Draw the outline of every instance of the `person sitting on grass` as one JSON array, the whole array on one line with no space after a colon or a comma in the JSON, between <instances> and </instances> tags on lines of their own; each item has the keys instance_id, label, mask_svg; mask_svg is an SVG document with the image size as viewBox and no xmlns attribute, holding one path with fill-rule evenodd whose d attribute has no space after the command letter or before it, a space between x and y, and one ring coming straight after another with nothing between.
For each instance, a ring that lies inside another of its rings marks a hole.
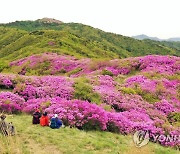
<instances>
[{"instance_id":1,"label":"person sitting on grass","mask_svg":"<svg viewBox=\"0 0 180 154\"><path fill-rule=\"evenodd\" d=\"M40 119L40 125L43 126L49 126L49 117L47 116L47 112L44 112L41 118Z\"/></svg>"},{"instance_id":2,"label":"person sitting on grass","mask_svg":"<svg viewBox=\"0 0 180 154\"><path fill-rule=\"evenodd\" d=\"M55 114L53 118L52 116L50 123L50 127L53 129L59 129L62 125L62 123L60 119L59 119L57 114Z\"/></svg>"},{"instance_id":3,"label":"person sitting on grass","mask_svg":"<svg viewBox=\"0 0 180 154\"><path fill-rule=\"evenodd\" d=\"M40 124L40 120L41 114L39 109L35 109L37 110L33 113L33 118L32 123L35 124Z\"/></svg>"}]
</instances>

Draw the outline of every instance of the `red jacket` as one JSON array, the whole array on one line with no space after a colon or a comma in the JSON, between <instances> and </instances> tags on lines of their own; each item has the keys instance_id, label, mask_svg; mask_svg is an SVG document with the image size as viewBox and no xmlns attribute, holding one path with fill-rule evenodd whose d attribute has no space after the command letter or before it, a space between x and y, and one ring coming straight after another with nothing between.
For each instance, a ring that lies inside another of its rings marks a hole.
<instances>
[{"instance_id":1,"label":"red jacket","mask_svg":"<svg viewBox=\"0 0 180 154\"><path fill-rule=\"evenodd\" d=\"M49 126L49 120L48 116L42 116L40 119L40 125L43 126Z\"/></svg>"}]
</instances>

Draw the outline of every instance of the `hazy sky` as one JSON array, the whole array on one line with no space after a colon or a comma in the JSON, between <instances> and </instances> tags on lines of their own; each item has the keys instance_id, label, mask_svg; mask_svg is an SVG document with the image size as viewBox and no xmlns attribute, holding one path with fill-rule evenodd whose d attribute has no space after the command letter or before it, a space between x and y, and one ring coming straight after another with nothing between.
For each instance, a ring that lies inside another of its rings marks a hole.
<instances>
[{"instance_id":1,"label":"hazy sky","mask_svg":"<svg viewBox=\"0 0 180 154\"><path fill-rule=\"evenodd\" d=\"M124 35L129 36L141 34L146 34L150 36L156 36L160 38L180 37L180 0L0 0L0 23L10 22L18 20L34 20L45 17L55 18L64 22L76 22L86 24L109 32L113 32Z\"/></svg>"}]
</instances>

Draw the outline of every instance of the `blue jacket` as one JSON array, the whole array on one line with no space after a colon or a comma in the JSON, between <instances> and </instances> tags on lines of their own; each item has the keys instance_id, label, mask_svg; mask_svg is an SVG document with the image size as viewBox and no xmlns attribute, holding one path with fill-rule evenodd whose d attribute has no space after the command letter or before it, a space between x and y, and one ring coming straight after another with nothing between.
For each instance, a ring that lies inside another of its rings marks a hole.
<instances>
[{"instance_id":1,"label":"blue jacket","mask_svg":"<svg viewBox=\"0 0 180 154\"><path fill-rule=\"evenodd\" d=\"M50 127L54 129L57 129L61 127L62 125L61 119L60 121L58 118L53 117L52 119L51 117L51 122Z\"/></svg>"}]
</instances>

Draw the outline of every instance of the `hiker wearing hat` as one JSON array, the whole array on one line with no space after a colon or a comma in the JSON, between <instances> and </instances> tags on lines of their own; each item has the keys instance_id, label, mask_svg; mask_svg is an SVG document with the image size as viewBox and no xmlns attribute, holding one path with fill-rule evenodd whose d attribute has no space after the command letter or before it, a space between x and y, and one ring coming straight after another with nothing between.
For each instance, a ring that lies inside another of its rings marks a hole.
<instances>
[{"instance_id":1,"label":"hiker wearing hat","mask_svg":"<svg viewBox=\"0 0 180 154\"><path fill-rule=\"evenodd\" d=\"M41 114L39 109L35 109L37 110L33 113L33 118L32 123L35 124L40 124L40 120Z\"/></svg>"},{"instance_id":2,"label":"hiker wearing hat","mask_svg":"<svg viewBox=\"0 0 180 154\"><path fill-rule=\"evenodd\" d=\"M60 119L59 119L57 114L56 114L51 118L50 123L50 127L53 129L59 129L62 125L62 123Z\"/></svg>"}]
</instances>

